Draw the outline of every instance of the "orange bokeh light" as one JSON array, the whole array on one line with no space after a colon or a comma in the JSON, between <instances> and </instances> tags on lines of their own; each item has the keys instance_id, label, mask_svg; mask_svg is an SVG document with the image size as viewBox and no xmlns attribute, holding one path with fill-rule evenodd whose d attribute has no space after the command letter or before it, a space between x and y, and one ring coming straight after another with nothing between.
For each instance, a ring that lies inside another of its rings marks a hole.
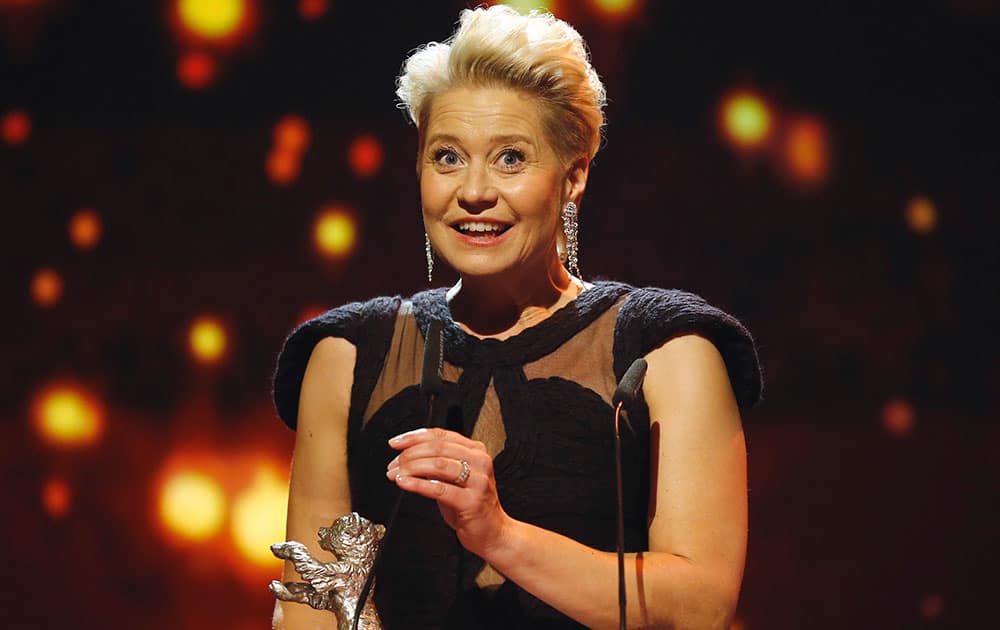
<instances>
[{"instance_id":1,"label":"orange bokeh light","mask_svg":"<svg viewBox=\"0 0 1000 630\"><path fill-rule=\"evenodd\" d=\"M42 390L35 398L33 405L33 414L36 431L45 442L56 446L77 447L94 445L103 434L105 426L104 411L102 406L94 395L78 385L66 383L49 386Z\"/></svg>"},{"instance_id":2,"label":"orange bokeh light","mask_svg":"<svg viewBox=\"0 0 1000 630\"><path fill-rule=\"evenodd\" d=\"M41 496L42 505L47 513L54 518L61 518L67 514L71 506L72 498L71 491L68 484L63 479L57 478L50 478L44 485L42 489Z\"/></svg>"},{"instance_id":3,"label":"orange bokeh light","mask_svg":"<svg viewBox=\"0 0 1000 630\"><path fill-rule=\"evenodd\" d=\"M274 130L274 140L275 148L281 151L296 153L301 153L308 148L311 137L311 132L309 124L305 119L298 115L290 114L281 118L276 124Z\"/></svg>"},{"instance_id":4,"label":"orange bokeh light","mask_svg":"<svg viewBox=\"0 0 1000 630\"><path fill-rule=\"evenodd\" d=\"M189 89L200 89L208 86L215 80L217 73L217 64L214 58L207 53L199 51L191 51L182 55L178 60L176 68L177 77L180 84Z\"/></svg>"},{"instance_id":5,"label":"orange bokeh light","mask_svg":"<svg viewBox=\"0 0 1000 630\"><path fill-rule=\"evenodd\" d=\"M636 14L641 7L641 2L638 0L590 0L593 6L603 17L619 20L630 17Z\"/></svg>"},{"instance_id":6,"label":"orange bokeh light","mask_svg":"<svg viewBox=\"0 0 1000 630\"><path fill-rule=\"evenodd\" d=\"M329 309L325 307L315 306L308 306L300 312L297 318L297 325L300 325L324 313Z\"/></svg>"},{"instance_id":7,"label":"orange bokeh light","mask_svg":"<svg viewBox=\"0 0 1000 630\"><path fill-rule=\"evenodd\" d=\"M936 229L938 222L938 212L934 203L926 197L922 196L916 196L909 201L905 210L905 221L910 230L918 234L928 234L932 232Z\"/></svg>"},{"instance_id":8,"label":"orange bokeh light","mask_svg":"<svg viewBox=\"0 0 1000 630\"><path fill-rule=\"evenodd\" d=\"M280 150L273 150L268 154L265 166L266 172L270 181L276 185L283 186L290 184L296 180L300 171L300 159L298 154L293 152Z\"/></svg>"},{"instance_id":9,"label":"orange bokeh light","mask_svg":"<svg viewBox=\"0 0 1000 630\"><path fill-rule=\"evenodd\" d=\"M349 148L349 165L356 176L365 179L372 177L380 170L384 160L384 153L382 143L373 134L361 134L354 139Z\"/></svg>"},{"instance_id":10,"label":"orange bokeh light","mask_svg":"<svg viewBox=\"0 0 1000 630\"><path fill-rule=\"evenodd\" d=\"M69 222L68 227L70 240L75 247L81 250L86 251L94 249L100 240L102 233L102 224L99 216L93 209L83 208L74 213Z\"/></svg>"},{"instance_id":11,"label":"orange bokeh light","mask_svg":"<svg viewBox=\"0 0 1000 630\"><path fill-rule=\"evenodd\" d=\"M314 242L318 250L322 255L333 258L342 258L351 254L357 245L358 229L353 213L341 206L331 205L322 209L318 215L314 227Z\"/></svg>"},{"instance_id":12,"label":"orange bokeh light","mask_svg":"<svg viewBox=\"0 0 1000 630\"><path fill-rule=\"evenodd\" d=\"M61 299L63 292L63 283L59 274L54 270L50 268L42 268L36 272L32 279L30 291L33 299L37 305L44 307L49 307L54 305Z\"/></svg>"},{"instance_id":13,"label":"orange bokeh light","mask_svg":"<svg viewBox=\"0 0 1000 630\"><path fill-rule=\"evenodd\" d=\"M299 0L299 12L302 17L307 20L315 20L325 15L329 8L329 0Z\"/></svg>"},{"instance_id":14,"label":"orange bokeh light","mask_svg":"<svg viewBox=\"0 0 1000 630\"><path fill-rule=\"evenodd\" d=\"M915 424L915 413L911 404L904 400L898 399L894 399L885 403L882 410L882 422L884 430L890 435L894 437L905 437L911 433Z\"/></svg>"},{"instance_id":15,"label":"orange bokeh light","mask_svg":"<svg viewBox=\"0 0 1000 630\"><path fill-rule=\"evenodd\" d=\"M827 134L823 124L817 119L810 117L800 117L790 122L787 129L784 146L785 160L791 175L800 182L808 184L818 183L826 178L829 168L829 156Z\"/></svg>"},{"instance_id":16,"label":"orange bokeh light","mask_svg":"<svg viewBox=\"0 0 1000 630\"><path fill-rule=\"evenodd\" d=\"M270 544L284 540L288 497L288 480L271 466L261 465L255 473L252 484L243 490L235 497L232 505L231 532L232 538L237 550L242 558L257 567L279 569L282 563L270 551Z\"/></svg>"},{"instance_id":17,"label":"orange bokeh light","mask_svg":"<svg viewBox=\"0 0 1000 630\"><path fill-rule=\"evenodd\" d=\"M222 359L226 352L228 343L226 332L223 326L217 319L206 316L197 319L193 322L189 330L188 340L189 348L193 357L201 364L213 364Z\"/></svg>"},{"instance_id":18,"label":"orange bokeh light","mask_svg":"<svg viewBox=\"0 0 1000 630\"><path fill-rule=\"evenodd\" d=\"M32 126L30 117L24 111L18 110L12 110L4 114L0 126L0 132L5 143L12 146L20 145L26 142L30 136Z\"/></svg>"},{"instance_id":19,"label":"orange bokeh light","mask_svg":"<svg viewBox=\"0 0 1000 630\"><path fill-rule=\"evenodd\" d=\"M732 143L740 148L755 148L764 144L770 137L772 129L772 117L771 107L760 97L751 91L738 91L724 98L720 110L720 123L724 136Z\"/></svg>"}]
</instances>

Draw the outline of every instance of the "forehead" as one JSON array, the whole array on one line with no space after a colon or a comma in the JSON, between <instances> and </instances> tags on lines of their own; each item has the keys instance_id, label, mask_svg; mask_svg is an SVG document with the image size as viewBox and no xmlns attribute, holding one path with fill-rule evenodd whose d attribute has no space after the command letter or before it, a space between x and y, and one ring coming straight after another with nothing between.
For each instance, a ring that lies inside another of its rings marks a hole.
<instances>
[{"instance_id":1,"label":"forehead","mask_svg":"<svg viewBox=\"0 0 1000 630\"><path fill-rule=\"evenodd\" d=\"M425 134L429 138L437 134L453 135L470 141L498 135L524 135L537 144L542 144L543 136L542 121L538 106L531 98L518 91L493 88L454 88L436 96L431 104Z\"/></svg>"}]
</instances>

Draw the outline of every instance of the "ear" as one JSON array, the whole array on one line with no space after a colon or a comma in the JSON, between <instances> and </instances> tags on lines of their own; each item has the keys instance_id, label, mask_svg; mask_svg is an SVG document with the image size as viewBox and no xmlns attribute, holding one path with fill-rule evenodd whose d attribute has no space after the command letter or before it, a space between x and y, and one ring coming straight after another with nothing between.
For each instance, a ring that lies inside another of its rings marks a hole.
<instances>
[{"instance_id":1,"label":"ear","mask_svg":"<svg viewBox=\"0 0 1000 630\"><path fill-rule=\"evenodd\" d=\"M589 172L590 160L584 156L578 156L569 166L563 184L563 197L564 201L572 201L578 204L583 195L586 185Z\"/></svg>"}]
</instances>

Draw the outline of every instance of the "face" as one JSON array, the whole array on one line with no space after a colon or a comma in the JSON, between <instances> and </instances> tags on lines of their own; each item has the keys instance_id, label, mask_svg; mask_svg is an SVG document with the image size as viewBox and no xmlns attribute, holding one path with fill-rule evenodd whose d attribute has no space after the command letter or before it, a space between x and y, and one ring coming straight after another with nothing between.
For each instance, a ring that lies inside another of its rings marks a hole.
<instances>
[{"instance_id":1,"label":"face","mask_svg":"<svg viewBox=\"0 0 1000 630\"><path fill-rule=\"evenodd\" d=\"M537 104L517 91L490 88L456 88L434 97L423 134L424 140L418 167L425 227L436 253L463 276L488 276L535 269L542 271L556 259L556 237L561 229L560 210L565 201L578 201L586 182L586 159L571 165L563 164L545 137Z\"/></svg>"}]
</instances>

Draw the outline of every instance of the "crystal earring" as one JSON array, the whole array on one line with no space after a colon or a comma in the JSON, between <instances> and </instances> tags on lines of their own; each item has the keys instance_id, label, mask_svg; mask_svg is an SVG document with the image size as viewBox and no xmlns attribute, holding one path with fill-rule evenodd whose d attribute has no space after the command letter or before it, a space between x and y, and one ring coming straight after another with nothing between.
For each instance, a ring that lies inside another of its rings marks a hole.
<instances>
[{"instance_id":1,"label":"crystal earring","mask_svg":"<svg viewBox=\"0 0 1000 630\"><path fill-rule=\"evenodd\" d=\"M577 205L571 201L566 203L562 211L561 215L566 244L566 261L567 267L571 274L579 278L580 274L578 263L579 246L578 239L578 216Z\"/></svg>"},{"instance_id":2,"label":"crystal earring","mask_svg":"<svg viewBox=\"0 0 1000 630\"><path fill-rule=\"evenodd\" d=\"M428 283L432 283L432 275L434 262L433 259L433 253L430 242L429 237L425 231L425 250L427 266L427 273Z\"/></svg>"}]
</instances>

